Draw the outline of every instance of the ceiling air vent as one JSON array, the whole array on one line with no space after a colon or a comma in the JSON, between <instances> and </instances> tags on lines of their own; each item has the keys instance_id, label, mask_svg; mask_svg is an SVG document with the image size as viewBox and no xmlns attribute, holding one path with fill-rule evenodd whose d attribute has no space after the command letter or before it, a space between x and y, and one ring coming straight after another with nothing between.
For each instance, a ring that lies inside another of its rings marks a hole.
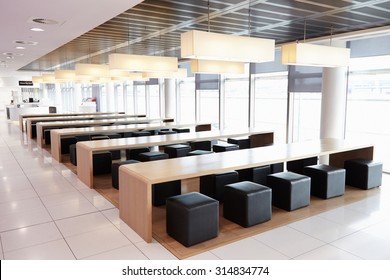
<instances>
[{"instance_id":1,"label":"ceiling air vent","mask_svg":"<svg viewBox=\"0 0 390 280\"><path fill-rule=\"evenodd\" d=\"M28 45L37 45L37 42L33 41L15 40L17 41L15 41L13 42L17 44Z\"/></svg>"},{"instance_id":2,"label":"ceiling air vent","mask_svg":"<svg viewBox=\"0 0 390 280\"><path fill-rule=\"evenodd\" d=\"M36 23L47 25L53 25L58 24L58 22L54 20L50 19L40 18L33 18L32 21Z\"/></svg>"}]
</instances>

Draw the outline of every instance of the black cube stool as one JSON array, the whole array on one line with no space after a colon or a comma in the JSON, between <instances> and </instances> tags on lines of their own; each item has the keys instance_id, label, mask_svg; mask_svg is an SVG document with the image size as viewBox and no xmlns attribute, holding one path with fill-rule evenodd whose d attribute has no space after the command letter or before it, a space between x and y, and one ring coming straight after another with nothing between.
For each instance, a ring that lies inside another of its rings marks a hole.
<instances>
[{"instance_id":1,"label":"black cube stool","mask_svg":"<svg viewBox=\"0 0 390 280\"><path fill-rule=\"evenodd\" d=\"M183 157L187 156L190 151L191 151L191 147L189 145L181 144L176 144L174 145L165 146L164 148L164 151L167 155L168 153L169 158L174 158Z\"/></svg>"},{"instance_id":2,"label":"black cube stool","mask_svg":"<svg viewBox=\"0 0 390 280\"><path fill-rule=\"evenodd\" d=\"M166 199L173 196L180 195L181 193L181 180L177 180L173 181L155 184L152 185L152 205L154 206L158 206L165 205L166 203Z\"/></svg>"},{"instance_id":3,"label":"black cube stool","mask_svg":"<svg viewBox=\"0 0 390 280\"><path fill-rule=\"evenodd\" d=\"M343 195L345 192L345 178L346 174L345 169L335 167L327 165L322 164L309 166L304 167L304 175L311 177L311 195L326 199Z\"/></svg>"},{"instance_id":4,"label":"black cube stool","mask_svg":"<svg viewBox=\"0 0 390 280\"><path fill-rule=\"evenodd\" d=\"M235 183L239 181L239 174L235 170L230 172L226 172L208 175L202 176L200 178L200 193L201 193L217 200L220 202L223 202L224 194L224 186L230 184Z\"/></svg>"},{"instance_id":5,"label":"black cube stool","mask_svg":"<svg viewBox=\"0 0 390 280\"><path fill-rule=\"evenodd\" d=\"M139 161L135 160L125 160L127 161L115 162L117 163L112 163L111 174L112 172L112 186L117 189L119 189L119 168L121 165L139 163Z\"/></svg>"},{"instance_id":6,"label":"black cube stool","mask_svg":"<svg viewBox=\"0 0 390 280\"><path fill-rule=\"evenodd\" d=\"M167 199L166 212L166 228L168 235L187 247L191 246L218 236L219 224L219 205L218 201L196 192L192 192L172 197Z\"/></svg>"},{"instance_id":7,"label":"black cube stool","mask_svg":"<svg viewBox=\"0 0 390 280\"><path fill-rule=\"evenodd\" d=\"M93 153L93 175L97 175L111 173L111 168L112 162L111 153L108 151L104 151L100 152L97 152Z\"/></svg>"},{"instance_id":8,"label":"black cube stool","mask_svg":"<svg viewBox=\"0 0 390 280\"><path fill-rule=\"evenodd\" d=\"M134 131L133 133L132 131L132 136L135 137L150 136L151 134L151 132L147 131Z\"/></svg>"},{"instance_id":9,"label":"black cube stool","mask_svg":"<svg viewBox=\"0 0 390 280\"><path fill-rule=\"evenodd\" d=\"M346 184L355 187L368 190L372 188L381 186L382 182L382 171L383 167L382 163L364 159L352 159L344 162L344 167L346 170Z\"/></svg>"},{"instance_id":10,"label":"black cube stool","mask_svg":"<svg viewBox=\"0 0 390 280\"><path fill-rule=\"evenodd\" d=\"M190 152L189 151L188 156L194 156L201 155L210 154L214 152L207 150L194 150Z\"/></svg>"},{"instance_id":11,"label":"black cube stool","mask_svg":"<svg viewBox=\"0 0 390 280\"><path fill-rule=\"evenodd\" d=\"M222 144L214 144L213 147L213 151L217 153L217 152L221 152L230 151L239 150L239 146L236 144L224 143L220 143Z\"/></svg>"},{"instance_id":12,"label":"black cube stool","mask_svg":"<svg viewBox=\"0 0 390 280\"><path fill-rule=\"evenodd\" d=\"M271 174L276 173L283 172L284 170L284 162L282 162L280 163L271 164L270 167L270 172Z\"/></svg>"},{"instance_id":13,"label":"black cube stool","mask_svg":"<svg viewBox=\"0 0 390 280\"><path fill-rule=\"evenodd\" d=\"M173 134L177 134L177 132L175 131L161 131L161 129L158 133L158 135L166 135Z\"/></svg>"},{"instance_id":14,"label":"black cube stool","mask_svg":"<svg viewBox=\"0 0 390 280\"><path fill-rule=\"evenodd\" d=\"M186 133L190 132L190 129L188 128L172 128L172 131L176 131L178 133Z\"/></svg>"},{"instance_id":15,"label":"black cube stool","mask_svg":"<svg viewBox=\"0 0 390 280\"><path fill-rule=\"evenodd\" d=\"M77 141L76 137L62 137L61 140L61 154L69 154L70 152L69 148L71 144L75 144Z\"/></svg>"},{"instance_id":16,"label":"black cube stool","mask_svg":"<svg viewBox=\"0 0 390 280\"><path fill-rule=\"evenodd\" d=\"M209 140L204 140L200 141L196 141L190 142L190 144L192 151L196 150L200 150L211 151L211 141Z\"/></svg>"},{"instance_id":17,"label":"black cube stool","mask_svg":"<svg viewBox=\"0 0 390 280\"><path fill-rule=\"evenodd\" d=\"M244 169L238 170L240 181L251 181L258 184L267 185L267 177L270 173L270 165L264 165L266 166L261 166L257 167Z\"/></svg>"},{"instance_id":18,"label":"black cube stool","mask_svg":"<svg viewBox=\"0 0 390 280\"><path fill-rule=\"evenodd\" d=\"M91 136L88 134L84 135L78 135L74 137L77 139L77 142L84 141L89 141L91 140Z\"/></svg>"},{"instance_id":19,"label":"black cube stool","mask_svg":"<svg viewBox=\"0 0 390 280\"><path fill-rule=\"evenodd\" d=\"M248 181L225 185L224 205L223 210L223 216L227 219L236 223L244 227L249 227L270 220L272 215L272 208L271 203L272 197L272 193L271 189L265 186Z\"/></svg>"},{"instance_id":20,"label":"black cube stool","mask_svg":"<svg viewBox=\"0 0 390 280\"><path fill-rule=\"evenodd\" d=\"M71 144L69 147L70 157L70 161L73 165L77 166L77 155L76 144Z\"/></svg>"},{"instance_id":21,"label":"black cube stool","mask_svg":"<svg viewBox=\"0 0 390 280\"><path fill-rule=\"evenodd\" d=\"M237 144L239 147L239 149L246 149L250 148L250 139L247 137L239 137L235 138L229 138L228 137L227 142L233 144Z\"/></svg>"},{"instance_id":22,"label":"black cube stool","mask_svg":"<svg viewBox=\"0 0 390 280\"><path fill-rule=\"evenodd\" d=\"M310 205L310 187L311 181L310 177L295 173L291 172L283 172L279 173L271 174L267 176L267 186L272 189L272 204L277 207L285 210L290 211L294 210Z\"/></svg>"},{"instance_id":23,"label":"black cube stool","mask_svg":"<svg viewBox=\"0 0 390 280\"><path fill-rule=\"evenodd\" d=\"M125 150L126 154L126 159L128 160L132 159L137 160L139 160L138 157L139 154L147 152L150 152L150 149L147 147L143 147L139 148L135 148L127 149Z\"/></svg>"},{"instance_id":24,"label":"black cube stool","mask_svg":"<svg viewBox=\"0 0 390 280\"><path fill-rule=\"evenodd\" d=\"M140 153L138 156L139 161L145 162L147 161L151 161L167 159L169 158L168 154L156 151L151 151L153 152L148 152Z\"/></svg>"},{"instance_id":25,"label":"black cube stool","mask_svg":"<svg viewBox=\"0 0 390 280\"><path fill-rule=\"evenodd\" d=\"M317 165L318 161L318 157L309 157L311 158L307 158L298 160L288 161L286 165L287 170L295 173L302 174L303 174L303 169L305 166L316 165Z\"/></svg>"}]
</instances>

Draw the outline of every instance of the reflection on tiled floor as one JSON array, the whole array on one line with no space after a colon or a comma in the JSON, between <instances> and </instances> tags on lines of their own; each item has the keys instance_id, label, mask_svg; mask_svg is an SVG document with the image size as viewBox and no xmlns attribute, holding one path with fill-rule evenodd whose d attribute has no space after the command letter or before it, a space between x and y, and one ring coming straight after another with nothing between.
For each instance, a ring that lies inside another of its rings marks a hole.
<instances>
[{"instance_id":1,"label":"reflection on tiled floor","mask_svg":"<svg viewBox=\"0 0 390 280\"><path fill-rule=\"evenodd\" d=\"M9 123L3 119L0 124L0 259L135 259L142 260L177 259L173 255L157 242L147 244L130 228L119 219L119 210L97 192L88 188L71 172L64 165L53 160L48 152L37 147L35 141L27 140L25 135L21 134L17 125ZM317 259L333 260L342 259L352 260L359 259L390 259L390 192L387 188L390 184L390 175L384 175L381 190L376 196L327 212L245 239L220 247L190 258L194 260L205 259L270 259L275 260L298 259L302 260Z\"/></svg>"}]
</instances>

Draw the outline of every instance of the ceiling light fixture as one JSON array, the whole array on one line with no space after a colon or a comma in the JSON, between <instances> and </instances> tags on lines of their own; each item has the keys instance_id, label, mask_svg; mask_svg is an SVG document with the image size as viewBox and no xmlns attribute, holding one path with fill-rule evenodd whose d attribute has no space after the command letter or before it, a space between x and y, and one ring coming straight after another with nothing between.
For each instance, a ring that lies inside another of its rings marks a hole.
<instances>
[{"instance_id":1,"label":"ceiling light fixture","mask_svg":"<svg viewBox=\"0 0 390 280\"><path fill-rule=\"evenodd\" d=\"M178 71L171 72L173 71L165 72L147 72L143 73L143 77L146 78L152 78L175 79L183 79L187 77L187 69L183 68L179 68Z\"/></svg>"},{"instance_id":2,"label":"ceiling light fixture","mask_svg":"<svg viewBox=\"0 0 390 280\"><path fill-rule=\"evenodd\" d=\"M75 65L75 72L76 76L85 77L91 77L96 78L105 77L109 77L109 68L107 65L99 64L87 64L79 63Z\"/></svg>"},{"instance_id":3,"label":"ceiling light fixture","mask_svg":"<svg viewBox=\"0 0 390 280\"><path fill-rule=\"evenodd\" d=\"M38 32L42 32L45 30L41 28L39 28L33 27L35 28L30 28L30 31Z\"/></svg>"},{"instance_id":4,"label":"ceiling light fixture","mask_svg":"<svg viewBox=\"0 0 390 280\"><path fill-rule=\"evenodd\" d=\"M175 57L151 56L139 55L121 54L115 53L109 55L109 70L123 70L133 72L147 72L170 71L174 72L178 70L178 59Z\"/></svg>"},{"instance_id":5,"label":"ceiling light fixture","mask_svg":"<svg viewBox=\"0 0 390 280\"><path fill-rule=\"evenodd\" d=\"M214 60L191 60L191 69L192 73L211 74L244 74L245 72L245 63L243 62L228 61Z\"/></svg>"}]
</instances>

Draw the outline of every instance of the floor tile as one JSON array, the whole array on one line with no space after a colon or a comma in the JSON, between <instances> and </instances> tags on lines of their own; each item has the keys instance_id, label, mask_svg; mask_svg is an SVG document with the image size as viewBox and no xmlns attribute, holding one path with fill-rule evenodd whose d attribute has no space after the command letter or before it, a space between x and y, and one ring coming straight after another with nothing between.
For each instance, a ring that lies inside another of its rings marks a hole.
<instances>
[{"instance_id":1,"label":"floor tile","mask_svg":"<svg viewBox=\"0 0 390 280\"><path fill-rule=\"evenodd\" d=\"M269 247L253 238L247 238L209 251L219 258L225 260L286 260L290 258L276 250Z\"/></svg>"},{"instance_id":2,"label":"floor tile","mask_svg":"<svg viewBox=\"0 0 390 280\"><path fill-rule=\"evenodd\" d=\"M390 242L390 222L388 219L387 221L381 222L377 224L370 226L362 230L362 232L372 235L374 237L380 238Z\"/></svg>"},{"instance_id":3,"label":"floor tile","mask_svg":"<svg viewBox=\"0 0 390 280\"><path fill-rule=\"evenodd\" d=\"M52 221L52 219L49 214L47 210L43 208L40 209L30 210L23 212L19 212L6 215L2 215L0 218L0 232L26 227L39 224L46 223Z\"/></svg>"},{"instance_id":4,"label":"floor tile","mask_svg":"<svg viewBox=\"0 0 390 280\"><path fill-rule=\"evenodd\" d=\"M10 202L19 200L23 200L31 198L35 198L38 197L38 196L34 189L31 187L32 188L16 191L11 191L5 192L7 191L0 192L0 203Z\"/></svg>"},{"instance_id":5,"label":"floor tile","mask_svg":"<svg viewBox=\"0 0 390 280\"><path fill-rule=\"evenodd\" d=\"M346 251L363 259L372 260L390 260L390 242L381 238L376 237L368 233L362 232L358 232L331 243L331 245Z\"/></svg>"},{"instance_id":6,"label":"floor tile","mask_svg":"<svg viewBox=\"0 0 390 280\"><path fill-rule=\"evenodd\" d=\"M81 259L95 255L115 249L130 245L131 243L118 229L113 226L109 227L106 227L90 232L85 233L78 235L67 237L66 240L70 247L74 253L77 259Z\"/></svg>"},{"instance_id":7,"label":"floor tile","mask_svg":"<svg viewBox=\"0 0 390 280\"><path fill-rule=\"evenodd\" d=\"M90 202L85 199L81 199L79 200L71 201L52 206L48 206L47 209L50 214L54 220L57 220L66 218L74 216L83 215L89 213L97 212L98 211Z\"/></svg>"},{"instance_id":8,"label":"floor tile","mask_svg":"<svg viewBox=\"0 0 390 280\"><path fill-rule=\"evenodd\" d=\"M356 231L353 227L344 226L332 221L322 218L318 216L314 216L288 225L288 226L306 234L313 237L328 243L350 234Z\"/></svg>"},{"instance_id":9,"label":"floor tile","mask_svg":"<svg viewBox=\"0 0 390 280\"><path fill-rule=\"evenodd\" d=\"M187 260L220 260L217 256L208 251L200 254L198 254L193 256L186 259Z\"/></svg>"},{"instance_id":10,"label":"floor tile","mask_svg":"<svg viewBox=\"0 0 390 280\"><path fill-rule=\"evenodd\" d=\"M87 214L60 220L58 220L55 222L64 237L69 237L86 233L107 227L113 227L112 223L103 215L99 212L94 212L96 213Z\"/></svg>"},{"instance_id":11,"label":"floor tile","mask_svg":"<svg viewBox=\"0 0 390 280\"><path fill-rule=\"evenodd\" d=\"M112 250L99 254L95 255L85 258L85 260L146 260L148 259L138 248L133 245L129 245L124 247Z\"/></svg>"},{"instance_id":12,"label":"floor tile","mask_svg":"<svg viewBox=\"0 0 390 280\"><path fill-rule=\"evenodd\" d=\"M291 258L293 258L304 253L324 245L324 242L321 241L287 226L283 226L257 235L253 237L255 239L259 241L285 255ZM290 238L286 238L287 235Z\"/></svg>"},{"instance_id":13,"label":"floor tile","mask_svg":"<svg viewBox=\"0 0 390 280\"><path fill-rule=\"evenodd\" d=\"M1 238L4 252L15 250L36 245L44 243L51 241L62 239L62 236L56 226L53 222L48 223L22 228L15 230L6 232L1 234Z\"/></svg>"},{"instance_id":14,"label":"floor tile","mask_svg":"<svg viewBox=\"0 0 390 280\"><path fill-rule=\"evenodd\" d=\"M42 244L8 252L5 252L5 259L8 260L74 260L75 258L65 241L63 239L49 242Z\"/></svg>"},{"instance_id":15,"label":"floor tile","mask_svg":"<svg viewBox=\"0 0 390 280\"><path fill-rule=\"evenodd\" d=\"M150 243L147 243L143 241L136 243L135 242L135 246L141 250L147 257L148 259L153 260L177 260L177 259L174 255L164 248L161 244L154 240Z\"/></svg>"},{"instance_id":16,"label":"floor tile","mask_svg":"<svg viewBox=\"0 0 390 280\"><path fill-rule=\"evenodd\" d=\"M352 254L328 244L301 255L293 259L300 260L360 260L362 259Z\"/></svg>"}]
</instances>

